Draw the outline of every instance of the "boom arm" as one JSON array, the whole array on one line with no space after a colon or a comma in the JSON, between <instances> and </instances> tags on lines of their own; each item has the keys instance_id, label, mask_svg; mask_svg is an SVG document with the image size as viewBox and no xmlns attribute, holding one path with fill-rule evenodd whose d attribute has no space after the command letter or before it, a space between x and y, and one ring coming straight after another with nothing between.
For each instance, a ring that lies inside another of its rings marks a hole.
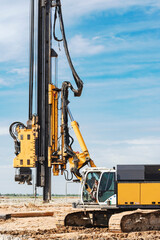
<instances>
[{"instance_id":1,"label":"boom arm","mask_svg":"<svg viewBox=\"0 0 160 240\"><path fill-rule=\"evenodd\" d=\"M79 174L79 170L83 167L88 164L92 167L96 167L96 166L93 161L90 157L88 150L81 133L79 127L78 123L76 121L72 121L71 124L72 127L76 136L82 151L82 153L75 153L77 158L77 161L72 158L69 159L69 163L71 172L73 172L77 178L81 180L82 178L80 174L77 175L76 173L78 172Z\"/></svg>"}]
</instances>

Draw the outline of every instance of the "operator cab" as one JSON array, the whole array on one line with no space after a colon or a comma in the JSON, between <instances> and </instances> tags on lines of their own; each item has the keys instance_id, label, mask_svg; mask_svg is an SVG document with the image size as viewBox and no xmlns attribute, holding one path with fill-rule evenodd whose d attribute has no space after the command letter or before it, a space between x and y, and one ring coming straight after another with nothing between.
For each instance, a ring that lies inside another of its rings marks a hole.
<instances>
[{"instance_id":1,"label":"operator cab","mask_svg":"<svg viewBox=\"0 0 160 240\"><path fill-rule=\"evenodd\" d=\"M95 204L99 204L116 205L116 198L115 181L116 183L115 174L116 170L115 169L97 168L88 168L84 170L84 174L82 190L81 201L85 204L90 204L94 203Z\"/></svg>"}]
</instances>

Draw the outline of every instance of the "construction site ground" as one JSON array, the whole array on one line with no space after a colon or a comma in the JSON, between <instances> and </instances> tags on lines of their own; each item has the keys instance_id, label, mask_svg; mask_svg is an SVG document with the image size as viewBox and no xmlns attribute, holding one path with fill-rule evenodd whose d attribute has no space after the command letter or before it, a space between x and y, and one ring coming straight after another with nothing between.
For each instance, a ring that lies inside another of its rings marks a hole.
<instances>
[{"instance_id":1,"label":"construction site ground","mask_svg":"<svg viewBox=\"0 0 160 240\"><path fill-rule=\"evenodd\" d=\"M0 215L4 214L8 214L34 212L53 212L53 216L33 217L25 217L21 218L17 217L13 217L7 220L0 220L0 240L19 240L24 239L28 240L37 239L68 239L72 240L83 239L112 239L117 240L119 239L124 240L131 239L149 239L160 239L160 231L156 231L136 232L129 233L111 232L106 228L95 228L73 227L65 227L63 224L63 220L66 214L74 210L72 207L72 203L79 199L75 197L52 197L52 201L49 203L43 203L41 198L36 199L27 197L25 198L12 197L14 198L6 197L0 197Z\"/></svg>"}]
</instances>

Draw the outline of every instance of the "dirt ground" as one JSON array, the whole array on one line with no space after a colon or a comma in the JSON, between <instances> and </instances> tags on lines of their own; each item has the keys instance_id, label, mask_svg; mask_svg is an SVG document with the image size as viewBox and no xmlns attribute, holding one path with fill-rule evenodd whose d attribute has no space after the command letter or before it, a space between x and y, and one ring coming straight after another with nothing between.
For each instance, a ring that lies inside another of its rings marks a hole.
<instances>
[{"instance_id":1,"label":"dirt ground","mask_svg":"<svg viewBox=\"0 0 160 240\"><path fill-rule=\"evenodd\" d=\"M68 239L72 240L101 239L105 239L109 240L113 239L115 240L122 239L120 240L135 239L144 239L148 240L155 239L160 239L160 231L137 232L129 233L117 233L109 232L107 228L95 228L73 227L67 227L63 226L63 221L64 217L68 212L73 211L72 206L72 202L76 201L77 199L73 197L69 197L65 198L53 198L51 202L46 204L42 203L42 199L36 199L36 201L31 198L0 198L0 214L11 214L21 212L42 211L46 211L53 212L54 216L44 217L13 218L6 220L0 220L0 240L30 240L34 239L38 240L45 239Z\"/></svg>"}]
</instances>

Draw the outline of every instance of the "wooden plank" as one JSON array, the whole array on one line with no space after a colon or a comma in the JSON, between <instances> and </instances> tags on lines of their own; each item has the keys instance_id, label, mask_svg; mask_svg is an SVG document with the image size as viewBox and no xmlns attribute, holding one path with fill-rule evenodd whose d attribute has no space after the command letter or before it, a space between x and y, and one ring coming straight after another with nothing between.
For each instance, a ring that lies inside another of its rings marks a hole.
<instances>
[{"instance_id":1,"label":"wooden plank","mask_svg":"<svg viewBox=\"0 0 160 240\"><path fill-rule=\"evenodd\" d=\"M34 217L43 217L48 216L52 216L55 214L52 212L20 212L16 213L12 213L11 216L11 217L15 218L19 218Z\"/></svg>"}]
</instances>

